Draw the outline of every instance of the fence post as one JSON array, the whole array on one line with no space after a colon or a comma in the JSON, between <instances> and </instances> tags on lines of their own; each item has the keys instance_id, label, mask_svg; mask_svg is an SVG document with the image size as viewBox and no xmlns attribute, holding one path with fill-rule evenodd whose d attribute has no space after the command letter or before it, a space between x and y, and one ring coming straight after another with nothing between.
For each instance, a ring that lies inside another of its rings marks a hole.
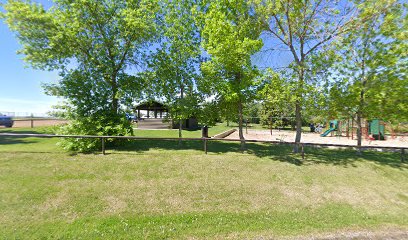
<instances>
[{"instance_id":1,"label":"fence post","mask_svg":"<svg viewBox=\"0 0 408 240\"><path fill-rule=\"evenodd\" d=\"M405 149L401 149L401 162L405 162Z\"/></svg>"},{"instance_id":2,"label":"fence post","mask_svg":"<svg viewBox=\"0 0 408 240\"><path fill-rule=\"evenodd\" d=\"M105 141L103 137L101 137L102 152L103 155L105 155Z\"/></svg>"},{"instance_id":3,"label":"fence post","mask_svg":"<svg viewBox=\"0 0 408 240\"><path fill-rule=\"evenodd\" d=\"M30 123L32 129L34 126L33 118L33 114L31 113L30 121L31 125Z\"/></svg>"},{"instance_id":4,"label":"fence post","mask_svg":"<svg viewBox=\"0 0 408 240\"><path fill-rule=\"evenodd\" d=\"M305 156L304 151L304 144L301 144L301 150L302 158L304 161Z\"/></svg>"},{"instance_id":5,"label":"fence post","mask_svg":"<svg viewBox=\"0 0 408 240\"><path fill-rule=\"evenodd\" d=\"M207 140L208 139L204 138L204 149L206 155L207 153Z\"/></svg>"}]
</instances>

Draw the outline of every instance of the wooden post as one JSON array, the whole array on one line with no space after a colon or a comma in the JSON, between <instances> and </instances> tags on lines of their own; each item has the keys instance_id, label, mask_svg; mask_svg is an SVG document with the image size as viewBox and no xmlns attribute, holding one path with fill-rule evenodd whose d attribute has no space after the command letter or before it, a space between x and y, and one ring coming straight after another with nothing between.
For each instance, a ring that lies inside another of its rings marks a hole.
<instances>
[{"instance_id":1,"label":"wooden post","mask_svg":"<svg viewBox=\"0 0 408 240\"><path fill-rule=\"evenodd\" d=\"M301 150L302 158L304 161L305 156L304 151L304 144L301 144Z\"/></svg>"},{"instance_id":2,"label":"wooden post","mask_svg":"<svg viewBox=\"0 0 408 240\"><path fill-rule=\"evenodd\" d=\"M31 124L31 128L35 127L34 126L33 115L31 112L31 121L30 119Z\"/></svg>"},{"instance_id":3,"label":"wooden post","mask_svg":"<svg viewBox=\"0 0 408 240\"><path fill-rule=\"evenodd\" d=\"M103 137L101 138L102 150L102 154L105 155L105 141Z\"/></svg>"},{"instance_id":4,"label":"wooden post","mask_svg":"<svg viewBox=\"0 0 408 240\"><path fill-rule=\"evenodd\" d=\"M204 138L204 149L206 155L207 153L207 140L208 139Z\"/></svg>"}]
</instances>

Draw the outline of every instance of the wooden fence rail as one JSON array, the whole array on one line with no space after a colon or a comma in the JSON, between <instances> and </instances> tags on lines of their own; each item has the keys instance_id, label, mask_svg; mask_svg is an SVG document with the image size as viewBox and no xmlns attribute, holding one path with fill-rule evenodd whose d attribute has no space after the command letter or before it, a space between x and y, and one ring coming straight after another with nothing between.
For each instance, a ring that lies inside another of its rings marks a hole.
<instances>
[{"instance_id":1,"label":"wooden fence rail","mask_svg":"<svg viewBox=\"0 0 408 240\"><path fill-rule=\"evenodd\" d=\"M106 155L105 154L105 139L119 139L142 140L172 141L203 141L204 148L204 152L207 154L208 149L207 145L208 141L218 141L239 142L242 140L238 139L212 138L171 138L149 137L127 136L107 136L85 135L65 135L43 134L30 134L8 133L0 133L0 137L4 136L15 137L27 137L50 138L84 138L99 139L101 140L102 154ZM280 141L268 140L257 140L245 139L245 142L252 143L268 143L272 144L293 145L298 145L301 151L302 158L304 159L305 155L304 150L305 146L316 147L327 147L350 148L355 148L360 150L369 149L379 149L396 150L400 150L401 156L401 161L404 162L405 160L405 151L408 150L408 147L377 146L363 146L336 144L312 143L301 143Z\"/></svg>"}]
</instances>

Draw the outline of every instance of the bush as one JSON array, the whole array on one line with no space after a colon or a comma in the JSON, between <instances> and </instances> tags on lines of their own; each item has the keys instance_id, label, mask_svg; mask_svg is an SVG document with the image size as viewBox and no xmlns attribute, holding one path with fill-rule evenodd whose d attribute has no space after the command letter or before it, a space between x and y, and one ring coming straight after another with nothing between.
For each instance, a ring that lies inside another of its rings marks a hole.
<instances>
[{"instance_id":1,"label":"bush","mask_svg":"<svg viewBox=\"0 0 408 240\"><path fill-rule=\"evenodd\" d=\"M104 115L85 117L73 120L68 124L63 126L57 130L57 134L64 135L84 135L107 136L129 136L133 135L133 129L130 122L125 115L111 115ZM101 148L101 143L100 139L72 138L64 138L57 144L67 150L81 152L90 152ZM105 144L108 146L119 145L124 143L127 141L116 139L106 139Z\"/></svg>"}]
</instances>

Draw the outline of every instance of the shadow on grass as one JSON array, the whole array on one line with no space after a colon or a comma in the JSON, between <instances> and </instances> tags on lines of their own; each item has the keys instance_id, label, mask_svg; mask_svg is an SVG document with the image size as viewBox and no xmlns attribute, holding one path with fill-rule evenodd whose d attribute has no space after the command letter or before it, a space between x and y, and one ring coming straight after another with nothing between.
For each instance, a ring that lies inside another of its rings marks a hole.
<instances>
[{"instance_id":1,"label":"shadow on grass","mask_svg":"<svg viewBox=\"0 0 408 240\"><path fill-rule=\"evenodd\" d=\"M38 143L42 142L40 138L28 137L6 136L1 136L0 134L0 147L1 145L20 144ZM2 129L2 131L0 131L0 133L9 133L28 134L44 134L44 132L32 131L19 131L17 132L13 130L15 129L10 129L11 130L7 131L8 129Z\"/></svg>"},{"instance_id":2,"label":"shadow on grass","mask_svg":"<svg viewBox=\"0 0 408 240\"><path fill-rule=\"evenodd\" d=\"M332 149L320 147L305 147L305 159L302 159L301 155L292 153L292 146L284 145L265 144L255 143L246 143L246 150L242 153L239 142L208 141L207 150L209 154L224 154L231 153L247 155L253 155L267 160L284 162L298 166L316 164L328 164L346 167L355 167L357 162L364 161L368 161L379 164L401 169L408 169L408 162L401 162L401 156L399 152L388 152L364 151L361 155L357 155L357 151L353 149ZM124 142L125 144L107 147L107 150L114 150L114 154L119 154L121 153L130 154L134 153L139 154L144 154L151 150L195 150L204 152L204 146L203 141L183 141L180 146L177 140L173 141L147 140L133 140ZM0 145L38 143L40 152L42 138L26 137L20 137L0 136ZM45 132L31 131L19 131L19 133L43 133ZM89 154L101 154L97 150ZM77 153L69 152L72 156Z\"/></svg>"},{"instance_id":3,"label":"shadow on grass","mask_svg":"<svg viewBox=\"0 0 408 240\"><path fill-rule=\"evenodd\" d=\"M366 150L359 156L356 150L347 148L341 149L333 149L321 147L305 147L305 159L302 159L301 154L294 154L292 146L271 144L246 143L246 149L243 153L240 149L240 144L237 142L229 142L215 141L213 142L208 142L207 148L208 154L240 153L250 155L254 155L261 158L293 164L298 166L316 164L328 164L346 167L356 167L356 163L360 161L369 161L378 164L403 169L408 169L408 163L401 162L401 155L397 152L379 152ZM202 141L183 141L181 147L177 141L165 141L135 140L127 143L123 146L112 148L116 150L116 153L124 152L128 153L130 152L143 153L153 149L164 150L191 150L204 151L204 145Z\"/></svg>"}]
</instances>

